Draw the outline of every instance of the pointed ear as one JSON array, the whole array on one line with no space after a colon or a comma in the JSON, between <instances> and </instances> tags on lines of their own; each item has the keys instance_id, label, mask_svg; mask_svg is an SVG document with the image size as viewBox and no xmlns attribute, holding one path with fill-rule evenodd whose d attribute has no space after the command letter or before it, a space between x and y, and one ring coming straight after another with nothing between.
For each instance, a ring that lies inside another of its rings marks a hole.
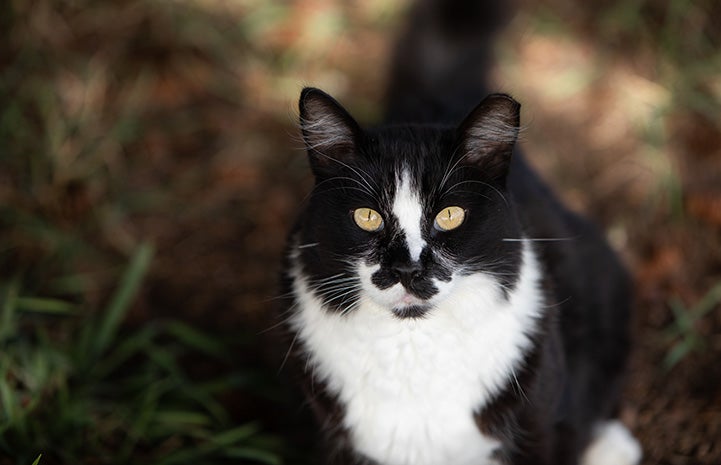
<instances>
[{"instance_id":1,"label":"pointed ear","mask_svg":"<svg viewBox=\"0 0 721 465\"><path fill-rule=\"evenodd\" d=\"M299 104L300 116L300 126L312 168L316 176L332 171L352 161L355 156L356 142L361 130L359 126L346 110L331 96L316 88L305 88L301 93Z\"/></svg>"},{"instance_id":2,"label":"pointed ear","mask_svg":"<svg viewBox=\"0 0 721 465\"><path fill-rule=\"evenodd\" d=\"M459 146L462 156L467 164L475 165L496 179L505 177L507 173L513 148L518 137L520 122L520 104L508 95L502 94L492 94L485 98L466 118L458 128Z\"/></svg>"}]
</instances>

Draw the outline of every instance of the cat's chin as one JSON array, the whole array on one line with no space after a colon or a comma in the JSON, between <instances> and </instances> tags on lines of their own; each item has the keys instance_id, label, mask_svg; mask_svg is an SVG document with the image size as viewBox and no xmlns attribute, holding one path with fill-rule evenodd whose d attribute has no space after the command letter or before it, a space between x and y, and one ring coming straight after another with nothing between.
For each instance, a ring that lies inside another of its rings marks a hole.
<instances>
[{"instance_id":1,"label":"cat's chin","mask_svg":"<svg viewBox=\"0 0 721 465\"><path fill-rule=\"evenodd\" d=\"M430 310L431 310L431 306L426 304L421 304L419 305L410 305L394 307L391 312L398 318L401 319L417 319L425 317Z\"/></svg>"}]
</instances>

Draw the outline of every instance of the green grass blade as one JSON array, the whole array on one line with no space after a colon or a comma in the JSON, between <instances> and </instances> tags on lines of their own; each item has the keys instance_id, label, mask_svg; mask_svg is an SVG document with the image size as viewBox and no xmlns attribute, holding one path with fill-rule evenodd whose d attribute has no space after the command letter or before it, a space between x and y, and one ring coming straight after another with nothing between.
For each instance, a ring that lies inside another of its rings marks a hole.
<instances>
[{"instance_id":1,"label":"green grass blade","mask_svg":"<svg viewBox=\"0 0 721 465\"><path fill-rule=\"evenodd\" d=\"M125 442L119 452L122 457L131 457L138 442L144 437L147 430L158 411L158 407L161 399L172 387L172 383L167 380L163 379L150 384L144 392L136 411Z\"/></svg>"},{"instance_id":2,"label":"green grass blade","mask_svg":"<svg viewBox=\"0 0 721 465\"><path fill-rule=\"evenodd\" d=\"M691 346L684 340L674 345L667 353L664 359L664 363L663 363L665 370L669 371L684 358L686 357L691 350Z\"/></svg>"},{"instance_id":3,"label":"green grass blade","mask_svg":"<svg viewBox=\"0 0 721 465\"><path fill-rule=\"evenodd\" d=\"M180 321L171 321L166 324L166 331L185 346L195 349L206 354L218 357L224 354L224 345L217 340Z\"/></svg>"},{"instance_id":4,"label":"green grass blade","mask_svg":"<svg viewBox=\"0 0 721 465\"><path fill-rule=\"evenodd\" d=\"M228 458L250 460L254 462L270 465L282 465L283 461L279 456L271 452L260 449L247 447L233 447L224 452Z\"/></svg>"},{"instance_id":5,"label":"green grass blade","mask_svg":"<svg viewBox=\"0 0 721 465\"><path fill-rule=\"evenodd\" d=\"M37 458L36 458L32 464L33 465L38 465L42 456L42 454L39 454Z\"/></svg>"},{"instance_id":6,"label":"green grass blade","mask_svg":"<svg viewBox=\"0 0 721 465\"><path fill-rule=\"evenodd\" d=\"M669 306L674 316L675 320L674 336L679 336L684 334L693 329L693 320L684 304L677 297L673 297L669 302Z\"/></svg>"},{"instance_id":7,"label":"green grass blade","mask_svg":"<svg viewBox=\"0 0 721 465\"><path fill-rule=\"evenodd\" d=\"M153 420L158 423L165 423L173 425L207 426L211 424L211 419L205 414L195 411L166 410L168 411L158 411Z\"/></svg>"},{"instance_id":8,"label":"green grass blade","mask_svg":"<svg viewBox=\"0 0 721 465\"><path fill-rule=\"evenodd\" d=\"M0 406L2 407L1 411L4 412L0 416L0 424L6 423L12 425L16 421L18 413L17 405L18 405L16 397L13 391L6 381L3 378L0 382Z\"/></svg>"},{"instance_id":9,"label":"green grass blade","mask_svg":"<svg viewBox=\"0 0 721 465\"><path fill-rule=\"evenodd\" d=\"M203 463L198 460L208 453L204 450L197 449L189 449L184 448L180 449L177 449L167 454L161 459L156 462L156 465L171 465L184 463L188 464L193 463Z\"/></svg>"},{"instance_id":10,"label":"green grass blade","mask_svg":"<svg viewBox=\"0 0 721 465\"><path fill-rule=\"evenodd\" d=\"M230 446L242 440L244 440L256 434L261 430L257 423L249 423L244 425L225 431L213 436L210 438L211 442L219 446L224 446L222 447Z\"/></svg>"},{"instance_id":11,"label":"green grass blade","mask_svg":"<svg viewBox=\"0 0 721 465\"><path fill-rule=\"evenodd\" d=\"M15 321L16 307L19 289L18 279L14 279L0 288L0 343L8 337L15 333Z\"/></svg>"},{"instance_id":12,"label":"green grass blade","mask_svg":"<svg viewBox=\"0 0 721 465\"><path fill-rule=\"evenodd\" d=\"M239 443L248 439L259 432L259 425L253 423L249 423L239 427L224 431L208 438L207 442L203 443L192 449L180 449L164 457L157 465L168 465L180 463L197 463L200 458L214 454L220 453L225 454L234 448L236 448L242 452L243 448ZM257 451L256 457L260 457L263 452ZM279 463L277 462L261 462L264 463ZM246 451L250 451L249 447ZM249 454L252 452L245 452Z\"/></svg>"},{"instance_id":13,"label":"green grass blade","mask_svg":"<svg viewBox=\"0 0 721 465\"><path fill-rule=\"evenodd\" d=\"M94 367L92 374L97 379L102 379L108 376L115 370L134 356L144 353L152 347L153 339L158 335L157 327L149 323L147 326L127 336L108 353L103 359L102 363Z\"/></svg>"},{"instance_id":14,"label":"green grass blade","mask_svg":"<svg viewBox=\"0 0 721 465\"><path fill-rule=\"evenodd\" d=\"M670 349L667 352L664 362L664 368L668 371L690 354L701 349L705 346L705 341L695 333L688 333L684 335L683 339L676 344Z\"/></svg>"},{"instance_id":15,"label":"green grass blade","mask_svg":"<svg viewBox=\"0 0 721 465\"><path fill-rule=\"evenodd\" d=\"M696 319L700 319L716 307L721 301L721 283L719 283L706 293L702 299L696 304L692 310L693 318Z\"/></svg>"},{"instance_id":16,"label":"green grass blade","mask_svg":"<svg viewBox=\"0 0 721 465\"><path fill-rule=\"evenodd\" d=\"M153 247L148 243L142 243L133 255L127 268L121 279L120 284L112 298L98 329L93 344L93 354L97 357L108 347L114 336L121 321L135 296L148 269L153 255Z\"/></svg>"},{"instance_id":17,"label":"green grass blade","mask_svg":"<svg viewBox=\"0 0 721 465\"><path fill-rule=\"evenodd\" d=\"M218 423L225 423L229 421L229 418L227 412L222 405L215 398L212 394L204 390L202 387L191 384L187 384L183 386L183 395L189 399L194 401L213 417Z\"/></svg>"},{"instance_id":18,"label":"green grass blade","mask_svg":"<svg viewBox=\"0 0 721 465\"><path fill-rule=\"evenodd\" d=\"M21 311L39 313L66 315L75 313L77 309L75 305L58 299L42 298L22 297L17 299L17 309Z\"/></svg>"}]
</instances>

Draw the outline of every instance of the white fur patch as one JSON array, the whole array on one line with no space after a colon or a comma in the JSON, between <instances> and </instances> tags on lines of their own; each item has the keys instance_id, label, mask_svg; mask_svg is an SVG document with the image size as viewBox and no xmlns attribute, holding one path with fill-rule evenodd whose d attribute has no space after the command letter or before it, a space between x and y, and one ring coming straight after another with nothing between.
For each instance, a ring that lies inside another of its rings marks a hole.
<instances>
[{"instance_id":1,"label":"white fur patch","mask_svg":"<svg viewBox=\"0 0 721 465\"><path fill-rule=\"evenodd\" d=\"M421 235L421 222L423 214L422 207L418 193L413 190L411 186L410 177L407 172L403 172L396 184L396 190L392 210L398 221L401 229L404 233L409 250L411 259L415 261L419 260L422 251L426 244Z\"/></svg>"},{"instance_id":2,"label":"white fur patch","mask_svg":"<svg viewBox=\"0 0 721 465\"><path fill-rule=\"evenodd\" d=\"M298 309L291 322L308 354L315 376L325 381L330 391L336 394L345 407L344 425L350 433L352 443L357 451L383 465L491 465L499 463L491 456L500 444L498 440L482 435L474 420L473 413L481 408L509 382L531 343L530 337L542 312L542 296L539 289L540 271L529 242L524 244L523 263L517 286L505 301L499 283L493 277L480 273L468 276L455 276L442 292L446 296L433 299L434 308L422 319L397 319L379 296L371 297L367 291L375 288L364 283L358 308L346 315L329 312L309 289L297 266L293 268L294 288ZM367 267L360 274L370 276L374 268ZM380 292L395 293L394 287Z\"/></svg>"},{"instance_id":3,"label":"white fur patch","mask_svg":"<svg viewBox=\"0 0 721 465\"><path fill-rule=\"evenodd\" d=\"M640 462L642 455L642 451L638 442L624 425L620 421L614 420L598 424L594 430L592 442L585 451L581 461L581 465L636 465Z\"/></svg>"}]
</instances>

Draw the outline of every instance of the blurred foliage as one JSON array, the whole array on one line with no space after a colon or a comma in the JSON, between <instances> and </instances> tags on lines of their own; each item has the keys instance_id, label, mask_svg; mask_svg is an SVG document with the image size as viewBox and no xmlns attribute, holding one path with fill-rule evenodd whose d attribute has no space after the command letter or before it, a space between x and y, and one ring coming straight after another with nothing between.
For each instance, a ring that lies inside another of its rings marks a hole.
<instances>
[{"instance_id":1,"label":"blurred foliage","mask_svg":"<svg viewBox=\"0 0 721 465\"><path fill-rule=\"evenodd\" d=\"M279 464L281 445L277 439L260 433L259 425L251 423L233 427L230 417L216 397L218 393L238 388L253 380L227 376L198 383L191 381L181 362L190 355L223 359L226 349L216 340L180 322L151 323L138 330L119 335L119 326L150 264L153 248L143 243L134 254L104 312L93 319L79 319L78 311L62 301L20 297L17 279L6 284L1 288L2 326L0 342L0 451L20 463L27 463L41 451L44 456L43 463L53 463L53 459L63 463L128 463L135 460L161 464L212 462L222 459L242 459L249 463ZM59 339L52 334L60 329L65 333Z\"/></svg>"},{"instance_id":2,"label":"blurred foliage","mask_svg":"<svg viewBox=\"0 0 721 465\"><path fill-rule=\"evenodd\" d=\"M273 396L272 384L254 369L239 367L229 356L243 339L240 328L231 340L212 338L184 323L141 316L145 323L123 327L143 282L152 270L153 249L145 240L158 241L157 231L142 227L142 219L160 213L171 216L187 211L185 200L207 181L196 173L194 159L214 153L223 142L218 120L242 107L242 91L235 68L249 52L245 28L238 21L189 2L16 0L3 3L0 90L4 101L0 109L0 455L0 463L30 463L42 453L41 463L127 463L138 460L150 463L281 463L282 443L263 432L260 423L238 421L220 400L234 392L253 392L262 397ZM187 367L218 366L219 375L196 376Z\"/></svg>"},{"instance_id":3,"label":"blurred foliage","mask_svg":"<svg viewBox=\"0 0 721 465\"><path fill-rule=\"evenodd\" d=\"M216 20L203 12L159 2L117 2L111 6L92 1L17 1L10 3L12 25L2 46L7 62L3 68L0 93L9 98L0 115L2 186L0 219L3 225L2 269L32 273L51 264L77 269L76 257L88 254L110 266L136 246L139 239L126 220L128 215L152 208L173 208L172 200L165 197L166 186L150 184L153 168L160 168L155 161L183 141L185 154L199 149L188 142L200 139L204 126L193 120L204 115L193 101L193 84L230 100L238 97L238 89L213 89L228 82L195 74L201 63L212 62L214 67L222 71L224 56L217 52L242 44L243 38L238 29L217 30ZM127 175L136 170L150 179ZM153 140L165 146L154 151ZM185 84L173 90L173 81Z\"/></svg>"}]
</instances>

